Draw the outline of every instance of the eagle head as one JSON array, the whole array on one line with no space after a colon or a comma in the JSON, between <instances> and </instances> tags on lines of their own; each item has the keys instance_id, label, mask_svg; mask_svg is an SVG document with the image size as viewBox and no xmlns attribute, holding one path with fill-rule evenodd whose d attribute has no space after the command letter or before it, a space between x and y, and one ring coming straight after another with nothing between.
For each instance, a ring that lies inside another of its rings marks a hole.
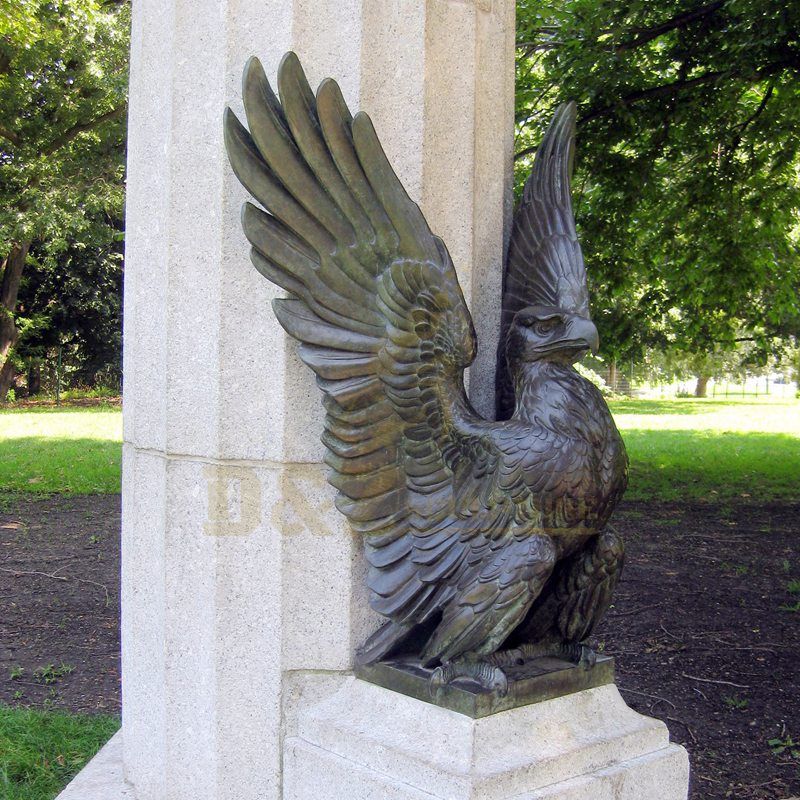
<instances>
[{"instance_id":1,"label":"eagle head","mask_svg":"<svg viewBox=\"0 0 800 800\"><path fill-rule=\"evenodd\" d=\"M588 317L556 307L534 305L525 307L516 313L508 332L507 347L507 355L509 362L529 362L545 360L574 363L584 356L589 349L595 354L599 346L599 339L596 327Z\"/></svg>"}]
</instances>

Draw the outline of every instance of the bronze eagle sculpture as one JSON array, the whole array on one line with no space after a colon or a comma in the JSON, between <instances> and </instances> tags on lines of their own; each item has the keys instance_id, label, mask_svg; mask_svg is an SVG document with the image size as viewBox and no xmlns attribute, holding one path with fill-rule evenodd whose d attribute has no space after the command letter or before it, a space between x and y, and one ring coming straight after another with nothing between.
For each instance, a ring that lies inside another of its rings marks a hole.
<instances>
[{"instance_id":1,"label":"bronze eagle sculpture","mask_svg":"<svg viewBox=\"0 0 800 800\"><path fill-rule=\"evenodd\" d=\"M598 333L590 318L585 270L571 207L570 188L575 128L575 104L560 106L539 148L514 221L504 277L497 375L497 421L483 419L466 398L463 373L476 356L476 334L449 253L394 174L367 114L351 115L336 82L327 78L313 94L296 54L289 52L279 66L276 96L256 58L244 68L243 98L249 132L228 108L224 120L226 147L235 175L263 208L246 203L241 218L255 268L289 295L272 303L279 322L300 344L299 355L316 375L326 413L323 440L338 507L364 539L372 608L389 619L357 653L361 664L403 655L434 671L432 681L441 686L459 678L472 678L488 690L507 691L506 664L557 654L589 665L594 655L584 642L608 607L623 564L623 543L606 525L628 482L625 448L600 391L574 369L574 363L598 345Z\"/></svg>"}]
</instances>

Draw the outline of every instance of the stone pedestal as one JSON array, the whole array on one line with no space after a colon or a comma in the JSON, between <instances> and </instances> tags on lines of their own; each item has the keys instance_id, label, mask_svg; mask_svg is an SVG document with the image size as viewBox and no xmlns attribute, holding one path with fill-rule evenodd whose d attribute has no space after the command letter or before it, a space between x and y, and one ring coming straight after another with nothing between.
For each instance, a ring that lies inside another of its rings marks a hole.
<instances>
[{"instance_id":1,"label":"stone pedestal","mask_svg":"<svg viewBox=\"0 0 800 800\"><path fill-rule=\"evenodd\" d=\"M301 698L294 718L290 718L284 749L284 800L303 800L314 797L349 800L623 800L686 800L688 784L688 759L684 748L670 744L666 725L628 709L613 684L475 719L351 678L342 678L335 687L307 687L308 698Z\"/></svg>"},{"instance_id":2,"label":"stone pedestal","mask_svg":"<svg viewBox=\"0 0 800 800\"><path fill-rule=\"evenodd\" d=\"M133 788L124 778L122 733L118 732L97 754L91 761L57 798L57 800L137 800Z\"/></svg>"},{"instance_id":3,"label":"stone pedestal","mask_svg":"<svg viewBox=\"0 0 800 800\"><path fill-rule=\"evenodd\" d=\"M348 676L296 673L286 681L284 701L282 800L687 800L689 765L685 749L670 743L664 724L630 710L612 684L475 719ZM122 736L119 732L57 800L136 800L136 794L123 777Z\"/></svg>"}]
</instances>

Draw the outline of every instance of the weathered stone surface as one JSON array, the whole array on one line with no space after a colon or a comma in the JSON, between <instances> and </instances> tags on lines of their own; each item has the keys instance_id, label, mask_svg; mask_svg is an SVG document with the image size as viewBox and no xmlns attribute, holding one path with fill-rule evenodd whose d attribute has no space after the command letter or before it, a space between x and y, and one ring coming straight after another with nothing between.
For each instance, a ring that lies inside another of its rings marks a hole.
<instances>
[{"instance_id":1,"label":"weathered stone surface","mask_svg":"<svg viewBox=\"0 0 800 800\"><path fill-rule=\"evenodd\" d=\"M163 790L166 746L165 624L165 548L166 462L157 455L145 452L137 453L130 444L123 446L121 635L125 644L122 655L122 696L128 742L132 745L125 752L126 776L138 786L142 797L153 797Z\"/></svg>"},{"instance_id":2,"label":"weathered stone surface","mask_svg":"<svg viewBox=\"0 0 800 800\"><path fill-rule=\"evenodd\" d=\"M57 796L56 800L136 800L132 786L125 781L123 773L123 754L122 733L117 733L97 754L90 763L68 787Z\"/></svg>"},{"instance_id":3,"label":"weathered stone surface","mask_svg":"<svg viewBox=\"0 0 800 800\"><path fill-rule=\"evenodd\" d=\"M638 714L627 707L614 686L604 686L476 720L352 678L342 678L338 688L321 699L308 698L295 709L297 720L285 744L285 799L294 800L307 797L311 787L325 778L332 798L438 798L449 800L504 800L511 798L562 800L685 800L688 788L688 760L684 749L670 744L665 724Z\"/></svg>"},{"instance_id":4,"label":"weathered stone surface","mask_svg":"<svg viewBox=\"0 0 800 800\"><path fill-rule=\"evenodd\" d=\"M538 790L526 796L525 800L685 800L688 792L689 765L686 751L681 746L672 745L646 755L625 761L615 766L607 768Z\"/></svg>"},{"instance_id":5,"label":"weathered stone surface","mask_svg":"<svg viewBox=\"0 0 800 800\"><path fill-rule=\"evenodd\" d=\"M279 778L278 720L284 670L348 670L355 646L378 624L366 603L360 543L333 508L333 495L320 465L228 464L158 455L125 445L126 487L123 512L125 518L123 608L123 692L127 775L144 797L171 798L172 786L187 787L202 797L214 778L207 770L226 770L225 791L243 792L256 777L266 786Z\"/></svg>"}]
</instances>

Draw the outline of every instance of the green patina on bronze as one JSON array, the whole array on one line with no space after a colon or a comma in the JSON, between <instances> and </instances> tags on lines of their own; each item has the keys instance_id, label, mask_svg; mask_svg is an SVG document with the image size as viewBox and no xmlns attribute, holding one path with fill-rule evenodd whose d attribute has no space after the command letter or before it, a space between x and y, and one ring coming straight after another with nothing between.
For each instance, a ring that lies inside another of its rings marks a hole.
<instances>
[{"instance_id":1,"label":"green patina on bronze","mask_svg":"<svg viewBox=\"0 0 800 800\"><path fill-rule=\"evenodd\" d=\"M437 688L432 680L434 671L412 660L390 661L358 666L354 674L365 680L423 701L429 702L476 719L529 704L552 699L614 682L614 659L599 655L593 667L587 668L556 658L544 658L506 669L510 689L504 694L487 691L474 681L461 678Z\"/></svg>"},{"instance_id":2,"label":"green patina on bronze","mask_svg":"<svg viewBox=\"0 0 800 800\"><path fill-rule=\"evenodd\" d=\"M361 674L421 696L420 675L440 697L474 686L472 710L500 709L522 697L542 697L611 677L607 659L599 662L583 643L608 607L623 564L623 543L607 523L627 484L627 460L623 444L600 392L572 367L599 339L590 317L586 275L571 208L570 181L575 125L575 104L561 106L543 140L515 219L504 275L500 345L497 368L497 420L487 420L475 411L465 394L463 372L476 357L476 335L449 253L394 174L367 115L351 116L337 84L328 78L312 93L297 57L289 52L279 66L277 96L255 58L245 68L243 97L249 131L228 108L225 115L225 143L235 174L263 208L247 203L241 216L255 268L290 294L272 303L280 324L300 342L299 356L316 374L326 413L324 440L338 507L364 539L372 607L388 620L356 654ZM520 666L539 673L542 660L555 655L582 662L579 667L521 678Z\"/></svg>"}]
</instances>

